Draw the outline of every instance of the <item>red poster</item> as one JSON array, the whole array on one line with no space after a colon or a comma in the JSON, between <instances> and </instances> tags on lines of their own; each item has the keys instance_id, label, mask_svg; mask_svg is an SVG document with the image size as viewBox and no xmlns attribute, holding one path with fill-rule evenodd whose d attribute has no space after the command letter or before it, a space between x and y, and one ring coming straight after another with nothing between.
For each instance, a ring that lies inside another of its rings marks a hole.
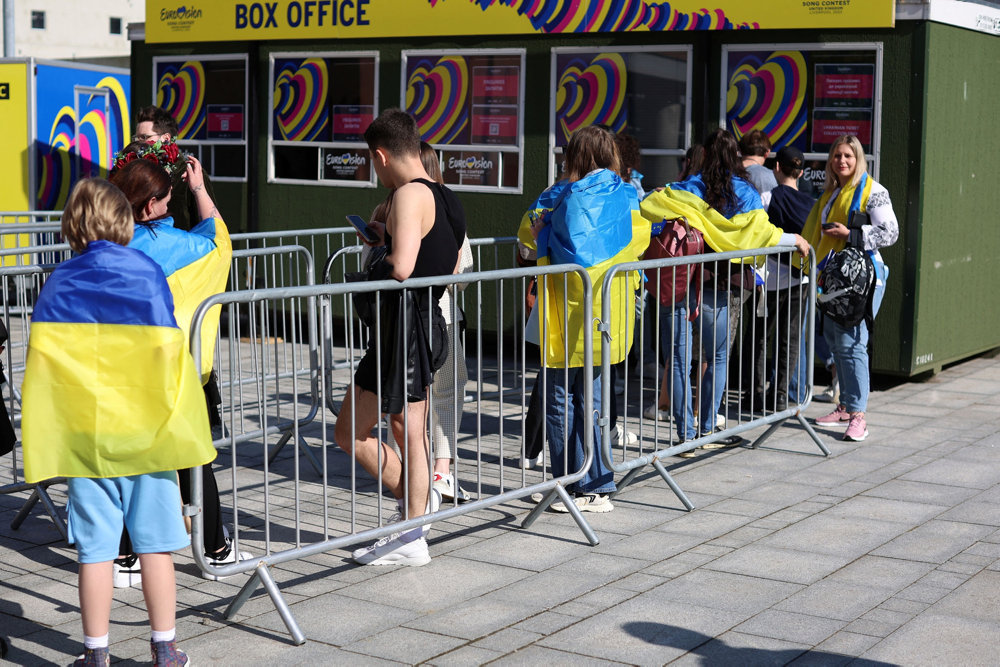
<instances>
[{"instance_id":1,"label":"red poster","mask_svg":"<svg viewBox=\"0 0 1000 667\"><path fill-rule=\"evenodd\" d=\"M518 106L472 106L472 143L516 145L518 133Z\"/></svg>"},{"instance_id":2,"label":"red poster","mask_svg":"<svg viewBox=\"0 0 1000 667\"><path fill-rule=\"evenodd\" d=\"M873 104L874 78L874 66L863 64L817 64L815 74L814 108L871 108Z\"/></svg>"},{"instance_id":3,"label":"red poster","mask_svg":"<svg viewBox=\"0 0 1000 667\"><path fill-rule=\"evenodd\" d=\"M210 139L243 139L244 116L242 105L207 105L206 109L207 121L206 136Z\"/></svg>"},{"instance_id":4,"label":"red poster","mask_svg":"<svg viewBox=\"0 0 1000 667\"><path fill-rule=\"evenodd\" d=\"M812 152L827 152L838 137L844 135L854 135L860 140L865 151L871 152L872 122L872 112L866 111L816 110L813 115L812 130Z\"/></svg>"},{"instance_id":5,"label":"red poster","mask_svg":"<svg viewBox=\"0 0 1000 667\"><path fill-rule=\"evenodd\" d=\"M369 105L333 105L333 141L363 141L364 132L373 119L373 107Z\"/></svg>"},{"instance_id":6,"label":"red poster","mask_svg":"<svg viewBox=\"0 0 1000 667\"><path fill-rule=\"evenodd\" d=\"M480 66L472 68L473 104L517 104L520 87L519 82L520 68L515 66Z\"/></svg>"}]
</instances>

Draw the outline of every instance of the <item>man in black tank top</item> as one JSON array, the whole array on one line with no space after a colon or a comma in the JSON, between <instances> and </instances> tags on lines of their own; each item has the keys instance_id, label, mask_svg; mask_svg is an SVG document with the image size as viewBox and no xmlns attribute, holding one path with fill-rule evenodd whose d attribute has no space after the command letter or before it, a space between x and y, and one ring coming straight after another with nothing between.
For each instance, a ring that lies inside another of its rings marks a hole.
<instances>
[{"instance_id":1,"label":"man in black tank top","mask_svg":"<svg viewBox=\"0 0 1000 667\"><path fill-rule=\"evenodd\" d=\"M345 452L354 452L359 463L376 479L380 474L384 485L396 497L402 519L418 517L436 510L441 498L431 487L427 417L427 392L435 370L443 365L447 352L444 322L435 297L423 288L409 292L382 292L381 341L373 339L344 398L335 428L335 441ZM375 170L382 184L393 191L386 221L373 223L387 248L385 274L396 280L454 273L465 228L464 212L453 193L430 179L420 160L420 136L414 119L400 109L387 109L364 132ZM354 551L354 560L362 564L422 566L430 561L426 540L430 523ZM393 435L403 456L370 434L382 413L388 413Z\"/></svg>"}]
</instances>

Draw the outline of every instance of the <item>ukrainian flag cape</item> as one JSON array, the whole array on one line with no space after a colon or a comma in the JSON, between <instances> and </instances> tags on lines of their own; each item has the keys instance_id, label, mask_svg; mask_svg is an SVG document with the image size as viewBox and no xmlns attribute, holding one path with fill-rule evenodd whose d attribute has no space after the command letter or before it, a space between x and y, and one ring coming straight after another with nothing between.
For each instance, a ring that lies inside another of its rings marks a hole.
<instances>
[{"instance_id":1,"label":"ukrainian flag cape","mask_svg":"<svg viewBox=\"0 0 1000 667\"><path fill-rule=\"evenodd\" d=\"M717 252L761 248L776 245L784 232L771 223L763 208L743 209L728 218L710 206L698 194L669 186L663 190L650 193L642 202L640 208L643 217L655 224L667 219L684 217L691 226L702 232L707 245ZM754 258L733 261L751 263Z\"/></svg>"},{"instance_id":2,"label":"ukrainian flag cape","mask_svg":"<svg viewBox=\"0 0 1000 667\"><path fill-rule=\"evenodd\" d=\"M186 342L190 340L191 321L198 305L210 296L223 292L226 286L232 257L232 246L227 227L221 218L209 218L202 221L188 232L175 228L173 218L168 217L153 222L149 225L136 224L134 238L128 247L138 249L154 260L161 268L166 276L174 301L174 313L178 325L184 333ZM201 331L201 377L204 385L213 367L216 334L218 330L221 306L215 306L206 314Z\"/></svg>"},{"instance_id":3,"label":"ukrainian flag cape","mask_svg":"<svg viewBox=\"0 0 1000 667\"><path fill-rule=\"evenodd\" d=\"M817 267L821 269L829 256L843 249L846 245L846 240L822 234L821 221L822 212L826 207L833 193L833 190L826 190L821 196L809 214L803 229L803 237L816 249ZM866 210L873 182L867 173L863 173L859 183L842 188L830 208L826 221L847 225L853 212ZM808 261L804 265L808 271Z\"/></svg>"},{"instance_id":4,"label":"ukrainian flag cape","mask_svg":"<svg viewBox=\"0 0 1000 667\"><path fill-rule=\"evenodd\" d=\"M596 324L602 313L602 292L605 275L612 265L639 260L645 251L650 239L650 224L639 214L636 190L613 172L603 169L592 172L577 182L561 181L544 192L524 216L518 236L528 247L537 246L538 265L573 263L586 267L593 286L593 322L584 322L582 281L573 273L565 281L556 275L540 281L538 298L540 337L544 334L545 364L549 368L580 367L586 363L601 364L600 335ZM641 274L637 271L616 274L612 290L611 319L608 325L611 347L611 363L618 363L625 358L633 339L636 290L641 286ZM545 215L548 222L535 242L528 230L531 218ZM584 330L588 325L594 332L593 359L587 360L584 354Z\"/></svg>"},{"instance_id":5,"label":"ukrainian flag cape","mask_svg":"<svg viewBox=\"0 0 1000 667\"><path fill-rule=\"evenodd\" d=\"M215 457L201 385L181 330L176 326L170 292L160 268L143 254L107 241L95 241L80 255L59 265L43 286L34 309L22 395L22 432L25 479L30 483L53 477L118 477L194 467L212 461Z\"/></svg>"}]
</instances>

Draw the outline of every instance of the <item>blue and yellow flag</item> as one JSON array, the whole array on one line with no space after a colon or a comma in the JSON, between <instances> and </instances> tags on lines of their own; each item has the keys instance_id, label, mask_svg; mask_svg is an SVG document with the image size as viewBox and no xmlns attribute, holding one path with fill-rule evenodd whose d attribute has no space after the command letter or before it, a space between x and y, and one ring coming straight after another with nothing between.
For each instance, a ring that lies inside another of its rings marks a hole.
<instances>
[{"instance_id":1,"label":"blue and yellow flag","mask_svg":"<svg viewBox=\"0 0 1000 667\"><path fill-rule=\"evenodd\" d=\"M175 228L173 218L168 217L146 225L136 224L134 237L128 247L140 250L156 262L166 276L174 301L174 313L178 325L185 334L185 341L189 340L192 317L199 304L210 296L223 292L226 286L232 257L232 246L227 227L221 218L206 218L188 232ZM215 340L218 329L221 306L215 306L206 314L201 331L201 369L202 383L206 383L213 366Z\"/></svg>"},{"instance_id":2,"label":"blue and yellow flag","mask_svg":"<svg viewBox=\"0 0 1000 667\"><path fill-rule=\"evenodd\" d=\"M540 334L545 334L545 365L550 368L579 367L588 361L584 355L584 326L592 327L594 335L593 365L601 364L601 340L597 325L602 313L602 292L607 271L613 265L637 260L644 254L650 239L650 223L640 215L636 189L607 169L593 172L576 182L561 181L545 191L524 216L518 236L527 245L537 247L538 265L574 263L586 268L593 286L593 323L583 322L583 284L575 274L563 279L557 276L540 279L538 299ZM634 271L616 274L612 289L611 320L608 325L611 347L611 364L618 363L625 358L633 340L636 290L641 286L641 273ZM535 242L530 233L530 219L543 214L548 222Z\"/></svg>"},{"instance_id":3,"label":"blue and yellow flag","mask_svg":"<svg viewBox=\"0 0 1000 667\"><path fill-rule=\"evenodd\" d=\"M30 483L54 477L118 477L194 467L215 459L202 388L182 332L174 320L172 296L160 268L143 254L107 241L95 241L80 255L59 265L43 286L34 309L22 395L22 433L25 479Z\"/></svg>"}]
</instances>

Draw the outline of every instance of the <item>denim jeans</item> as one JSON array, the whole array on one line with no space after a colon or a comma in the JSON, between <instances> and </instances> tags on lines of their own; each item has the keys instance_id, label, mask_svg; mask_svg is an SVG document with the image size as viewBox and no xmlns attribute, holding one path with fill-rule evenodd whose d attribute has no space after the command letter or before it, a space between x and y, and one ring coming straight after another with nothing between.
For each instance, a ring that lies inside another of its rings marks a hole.
<instances>
[{"instance_id":1,"label":"denim jeans","mask_svg":"<svg viewBox=\"0 0 1000 667\"><path fill-rule=\"evenodd\" d=\"M670 410L679 439L686 441L696 437L692 404L692 395L690 377L692 342L692 334L691 325L687 318L687 306L683 303L672 305L663 305L659 306L661 354L668 358L669 368L665 370L669 375L668 391ZM664 404L665 397L660 396L660 404Z\"/></svg>"},{"instance_id":2,"label":"denim jeans","mask_svg":"<svg viewBox=\"0 0 1000 667\"><path fill-rule=\"evenodd\" d=\"M850 412L866 412L870 389L869 358L867 348L869 337L868 328L864 321L853 327L843 327L827 317L824 323L824 336L833 354L840 388L840 402ZM876 262L876 269L878 276L873 297L873 316L877 314L883 300L888 269L882 262Z\"/></svg>"},{"instance_id":3,"label":"denim jeans","mask_svg":"<svg viewBox=\"0 0 1000 667\"><path fill-rule=\"evenodd\" d=\"M704 435L713 431L715 427L715 420L727 382L728 353L730 340L729 331L729 290L705 290L698 318L701 347L706 357L697 361L708 364L699 392L699 434Z\"/></svg>"},{"instance_id":4,"label":"denim jeans","mask_svg":"<svg viewBox=\"0 0 1000 667\"><path fill-rule=\"evenodd\" d=\"M597 416L601 410L601 376L599 367L595 367L593 373L593 413L588 413L584 408L584 369L579 367L570 369L546 368L546 423L553 476L557 477L578 471L584 460L584 429L593 429L594 455L592 464L581 479L569 488L573 491L589 493L610 493L616 490L612 472L605 465L600 452L601 434Z\"/></svg>"}]
</instances>

